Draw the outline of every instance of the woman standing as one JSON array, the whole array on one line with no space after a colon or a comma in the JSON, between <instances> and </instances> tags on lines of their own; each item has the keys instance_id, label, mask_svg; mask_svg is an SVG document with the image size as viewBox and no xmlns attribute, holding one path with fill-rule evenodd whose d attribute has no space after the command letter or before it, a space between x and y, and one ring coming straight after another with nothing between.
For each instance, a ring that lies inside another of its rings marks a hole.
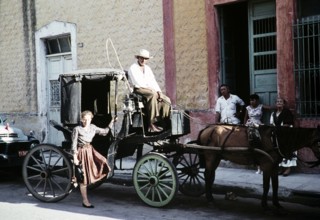
<instances>
[{"instance_id":1,"label":"woman standing","mask_svg":"<svg viewBox=\"0 0 320 220\"><path fill-rule=\"evenodd\" d=\"M251 94L249 100L250 98L250 105L247 106L244 118L245 125L248 126L256 126L262 124L262 123L261 119L265 110L271 110L272 108L271 106L260 104L259 97L257 94Z\"/></svg>"},{"instance_id":2,"label":"woman standing","mask_svg":"<svg viewBox=\"0 0 320 220\"><path fill-rule=\"evenodd\" d=\"M269 110L273 109L271 107L266 105L260 104L259 97L257 94L251 94L249 98L250 100L250 105L247 106L244 118L245 125L249 127L256 127L262 124L261 118L262 120L263 113L265 110ZM259 165L257 168L256 174L262 174L262 170L261 172Z\"/></svg>"},{"instance_id":3,"label":"woman standing","mask_svg":"<svg viewBox=\"0 0 320 220\"><path fill-rule=\"evenodd\" d=\"M86 208L94 208L94 206L89 202L87 194L87 185L92 184L106 177L110 169L106 158L95 150L91 144L93 139L96 134L103 135L107 135L114 123L115 119L112 119L107 128L100 128L92 124L91 123L93 116L92 111L85 111L81 113L81 125L77 126L73 129L72 136L72 148L74 163L76 165L82 164L83 174L84 178L82 183L80 183L80 190L82 198L82 206Z\"/></svg>"},{"instance_id":4,"label":"woman standing","mask_svg":"<svg viewBox=\"0 0 320 220\"><path fill-rule=\"evenodd\" d=\"M281 98L277 98L276 105L277 109L271 114L270 123L271 125L280 126L288 126L292 127L294 123L293 116L293 115L290 110L285 107L286 102L285 101L285 100ZM297 166L297 162L296 164L297 159L295 155L296 155L296 152L294 152L293 158L289 159L284 158L282 162L279 164L280 168L280 170L279 174L281 174L284 176L288 176L291 170L291 167Z\"/></svg>"}]
</instances>

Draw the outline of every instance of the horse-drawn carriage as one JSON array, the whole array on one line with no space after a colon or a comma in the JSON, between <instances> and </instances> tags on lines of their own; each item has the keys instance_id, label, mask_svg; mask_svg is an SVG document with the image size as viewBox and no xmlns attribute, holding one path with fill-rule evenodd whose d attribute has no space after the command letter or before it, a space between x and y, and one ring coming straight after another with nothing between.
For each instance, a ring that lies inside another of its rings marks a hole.
<instances>
[{"instance_id":1,"label":"horse-drawn carriage","mask_svg":"<svg viewBox=\"0 0 320 220\"><path fill-rule=\"evenodd\" d=\"M190 132L188 113L184 111L172 110L170 119L164 122L165 129L158 133L147 133L142 98L132 93L124 94L122 126L114 127L113 132L106 136L96 136L91 145L108 159L111 169L106 180L111 180L114 173L116 160L137 154L137 160L133 170L133 181L136 192L143 201L149 205L159 207L166 205L173 199L178 189L186 194L202 194L204 190L198 155L196 152L183 150L178 138ZM100 127L107 127L113 115L117 115L119 95L118 90L120 83L127 85L125 72L117 69L90 69L88 70L80 70L60 75L61 101L61 124L54 121L49 123L63 133L65 138L60 147L50 144L39 144L30 151L24 160L23 169L23 179L30 193L36 198L45 202L56 202L66 197L73 190L72 178L76 173L70 152L71 146L71 130L79 124L81 112L85 110L93 111L94 117L92 123ZM143 156L143 148L145 144L151 145L152 150Z\"/></svg>"},{"instance_id":2,"label":"horse-drawn carriage","mask_svg":"<svg viewBox=\"0 0 320 220\"><path fill-rule=\"evenodd\" d=\"M99 152L107 158L111 167L107 180L113 179L116 161L137 154L137 160L133 168L133 179L134 187L138 195L146 204L156 207L162 207L171 202L178 190L187 195L199 196L205 192L208 200L213 200L211 188L214 181L215 171L221 159L229 160L241 164L257 164L262 167L264 191L262 198L262 206L267 207L267 197L271 178L273 186L273 203L276 207L280 207L277 194L278 184L278 162L284 157L288 157L294 151L306 146L312 147L317 158L320 159L320 153L318 148L319 130L315 129L285 128L278 128L267 126L262 126L256 129L261 137L258 144L252 145L248 139L249 130L246 126L218 125L212 125L200 131L197 142L185 144L179 143L179 138L190 132L190 123L187 111L172 110L170 120L163 122L166 129L158 133L148 133L145 121L145 112L143 108L143 100L129 91L124 97L123 117L119 132L114 128L113 133L104 137L100 136L95 137L92 144ZM46 202L56 202L66 197L73 189L72 177L76 173L70 152L71 146L71 131L80 121L80 115L83 110L91 110L94 114L93 123L100 127L107 127L113 115L117 115L118 107L118 86L121 81L127 82L124 71L113 69L92 69L90 70L81 70L60 75L61 95L61 123L51 122L54 127L63 132L65 139L60 146L49 144L40 144L29 151L24 160L22 173L25 184L32 195L39 200ZM144 145L150 145L153 149L143 155L142 150ZM202 168L204 163L206 168L205 173ZM203 156L204 160L200 160L199 154Z\"/></svg>"}]
</instances>

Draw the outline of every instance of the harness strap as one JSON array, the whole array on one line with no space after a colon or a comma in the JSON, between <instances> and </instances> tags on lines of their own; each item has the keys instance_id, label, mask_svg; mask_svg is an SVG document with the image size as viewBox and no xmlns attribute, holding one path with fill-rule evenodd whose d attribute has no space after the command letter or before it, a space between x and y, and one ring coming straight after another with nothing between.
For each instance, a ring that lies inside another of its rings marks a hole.
<instances>
[{"instance_id":1,"label":"harness strap","mask_svg":"<svg viewBox=\"0 0 320 220\"><path fill-rule=\"evenodd\" d=\"M234 132L235 128L234 126L233 126L231 131L229 132L224 141L222 145L221 144L221 149L223 152L225 144L228 139L233 132Z\"/></svg>"}]
</instances>

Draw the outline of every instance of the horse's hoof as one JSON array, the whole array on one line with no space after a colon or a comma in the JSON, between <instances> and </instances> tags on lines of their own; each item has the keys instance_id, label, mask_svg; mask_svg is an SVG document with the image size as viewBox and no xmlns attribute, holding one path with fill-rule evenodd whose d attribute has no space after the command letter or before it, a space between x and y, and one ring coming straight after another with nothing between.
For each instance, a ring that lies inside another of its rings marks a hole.
<instances>
[{"instance_id":1,"label":"horse's hoof","mask_svg":"<svg viewBox=\"0 0 320 220\"><path fill-rule=\"evenodd\" d=\"M208 203L214 203L214 199L212 195L208 196L206 196L206 199Z\"/></svg>"},{"instance_id":2,"label":"horse's hoof","mask_svg":"<svg viewBox=\"0 0 320 220\"><path fill-rule=\"evenodd\" d=\"M273 206L278 209L284 209L280 204L279 202L275 202L274 204L273 202Z\"/></svg>"},{"instance_id":3,"label":"horse's hoof","mask_svg":"<svg viewBox=\"0 0 320 220\"><path fill-rule=\"evenodd\" d=\"M269 206L264 206L266 207L262 207L263 209L264 214L272 216L273 215L274 215L273 211L272 210Z\"/></svg>"},{"instance_id":4,"label":"horse's hoof","mask_svg":"<svg viewBox=\"0 0 320 220\"><path fill-rule=\"evenodd\" d=\"M278 205L275 210L274 213L275 215L280 216L285 216L289 213L284 209L286 208L284 208L280 205Z\"/></svg>"},{"instance_id":5,"label":"horse's hoof","mask_svg":"<svg viewBox=\"0 0 320 220\"><path fill-rule=\"evenodd\" d=\"M267 202L261 202L261 205L263 209L270 209Z\"/></svg>"}]
</instances>

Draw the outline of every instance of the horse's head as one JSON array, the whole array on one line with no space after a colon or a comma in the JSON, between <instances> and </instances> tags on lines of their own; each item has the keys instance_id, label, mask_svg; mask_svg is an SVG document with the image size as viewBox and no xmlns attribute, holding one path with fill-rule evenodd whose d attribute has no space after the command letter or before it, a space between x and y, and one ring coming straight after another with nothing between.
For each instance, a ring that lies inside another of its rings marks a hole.
<instances>
[{"instance_id":1,"label":"horse's head","mask_svg":"<svg viewBox=\"0 0 320 220\"><path fill-rule=\"evenodd\" d=\"M277 146L278 146L281 154L286 158L290 158L293 152L300 149L304 147L308 147L311 148L318 160L319 162L320 160L320 154L319 150L318 145L320 138L320 127L316 128L299 128L281 127L277 127L275 131L276 138L277 142Z\"/></svg>"}]
</instances>

